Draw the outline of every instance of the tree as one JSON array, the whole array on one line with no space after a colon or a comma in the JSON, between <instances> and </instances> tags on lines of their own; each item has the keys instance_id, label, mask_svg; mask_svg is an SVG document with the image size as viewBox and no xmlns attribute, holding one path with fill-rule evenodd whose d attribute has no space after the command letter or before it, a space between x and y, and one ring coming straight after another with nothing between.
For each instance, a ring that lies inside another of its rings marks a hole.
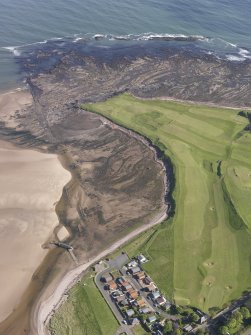
<instances>
[{"instance_id":1,"label":"tree","mask_svg":"<svg viewBox=\"0 0 251 335\"><path fill-rule=\"evenodd\" d=\"M192 322L198 322L200 318L197 314L193 312L193 313L190 314L190 318Z\"/></svg>"},{"instance_id":2,"label":"tree","mask_svg":"<svg viewBox=\"0 0 251 335\"><path fill-rule=\"evenodd\" d=\"M200 329L196 332L196 335L209 335L209 333L207 331Z\"/></svg>"},{"instance_id":3,"label":"tree","mask_svg":"<svg viewBox=\"0 0 251 335\"><path fill-rule=\"evenodd\" d=\"M213 307L209 308L209 313L211 317L215 316L220 310L220 308L218 307Z\"/></svg>"},{"instance_id":4,"label":"tree","mask_svg":"<svg viewBox=\"0 0 251 335\"><path fill-rule=\"evenodd\" d=\"M228 335L229 331L229 330L227 326L221 326L219 329L219 331L220 335Z\"/></svg>"},{"instance_id":5,"label":"tree","mask_svg":"<svg viewBox=\"0 0 251 335\"><path fill-rule=\"evenodd\" d=\"M164 334L170 334L168 333L172 332L173 329L173 325L171 321L168 321L164 326Z\"/></svg>"},{"instance_id":6,"label":"tree","mask_svg":"<svg viewBox=\"0 0 251 335\"><path fill-rule=\"evenodd\" d=\"M241 312L240 311L236 311L233 316L240 325L243 321L243 316Z\"/></svg>"},{"instance_id":7,"label":"tree","mask_svg":"<svg viewBox=\"0 0 251 335\"><path fill-rule=\"evenodd\" d=\"M233 316L228 320L227 325L228 328L232 328L232 329L237 327L238 323L236 319L235 320L234 316Z\"/></svg>"},{"instance_id":8,"label":"tree","mask_svg":"<svg viewBox=\"0 0 251 335\"><path fill-rule=\"evenodd\" d=\"M249 309L246 307L242 307L240 308L240 312L242 315L244 320L246 320L250 318L251 316Z\"/></svg>"},{"instance_id":9,"label":"tree","mask_svg":"<svg viewBox=\"0 0 251 335\"><path fill-rule=\"evenodd\" d=\"M183 333L181 329L179 329L179 328L175 330L174 334L177 335L182 335L182 333Z\"/></svg>"}]
</instances>

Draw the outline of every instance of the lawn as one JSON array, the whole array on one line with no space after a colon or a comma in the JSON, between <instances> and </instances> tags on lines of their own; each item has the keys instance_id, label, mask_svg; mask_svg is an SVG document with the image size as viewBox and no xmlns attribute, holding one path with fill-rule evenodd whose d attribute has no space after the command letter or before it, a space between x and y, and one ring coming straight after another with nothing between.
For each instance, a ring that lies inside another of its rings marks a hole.
<instances>
[{"instance_id":1,"label":"lawn","mask_svg":"<svg viewBox=\"0 0 251 335\"><path fill-rule=\"evenodd\" d=\"M169 233L165 229L157 233L140 248L145 250L153 261L146 264L146 268L168 296L173 296L178 304L191 304L206 311L211 307L216 306L220 307L230 300L239 296L251 284L251 207L250 203L251 195L251 133L243 130L249 122L246 118L238 115L238 110L218 108L159 100L140 100L125 94L110 99L105 102L85 105L83 108L103 115L121 125L134 130L150 139L154 144L158 145L171 160L174 166L176 184L174 194L176 205L176 212Z\"/></svg>"},{"instance_id":2,"label":"lawn","mask_svg":"<svg viewBox=\"0 0 251 335\"><path fill-rule=\"evenodd\" d=\"M149 331L148 334L143 328L141 325L138 325L134 327L133 330L133 334L136 335L149 335Z\"/></svg>"},{"instance_id":3,"label":"lawn","mask_svg":"<svg viewBox=\"0 0 251 335\"><path fill-rule=\"evenodd\" d=\"M56 314L52 318L50 322L50 329L52 334L57 335L114 335L119 326L117 321L99 291L96 287L93 278L88 274L79 284L75 285L73 289L70 290L69 297L65 303L58 309Z\"/></svg>"}]
</instances>

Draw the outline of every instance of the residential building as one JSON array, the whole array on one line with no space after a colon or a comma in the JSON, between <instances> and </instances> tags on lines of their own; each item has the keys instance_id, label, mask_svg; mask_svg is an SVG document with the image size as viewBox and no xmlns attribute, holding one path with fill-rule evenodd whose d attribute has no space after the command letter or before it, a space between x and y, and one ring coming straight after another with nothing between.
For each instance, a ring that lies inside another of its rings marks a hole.
<instances>
[{"instance_id":1,"label":"residential building","mask_svg":"<svg viewBox=\"0 0 251 335\"><path fill-rule=\"evenodd\" d=\"M130 324L132 325L136 325L140 323L138 322L140 322L138 318L134 318L130 320Z\"/></svg>"},{"instance_id":2,"label":"residential building","mask_svg":"<svg viewBox=\"0 0 251 335\"><path fill-rule=\"evenodd\" d=\"M116 279L117 283L120 285L122 285L126 280L122 277L120 277Z\"/></svg>"},{"instance_id":3,"label":"residential building","mask_svg":"<svg viewBox=\"0 0 251 335\"><path fill-rule=\"evenodd\" d=\"M110 280L107 284L108 289L111 290L116 290L117 289L117 285L113 279L111 282Z\"/></svg>"},{"instance_id":4,"label":"residential building","mask_svg":"<svg viewBox=\"0 0 251 335\"><path fill-rule=\"evenodd\" d=\"M126 315L129 317L133 316L135 313L133 309L129 309L126 311Z\"/></svg>"},{"instance_id":5,"label":"residential building","mask_svg":"<svg viewBox=\"0 0 251 335\"><path fill-rule=\"evenodd\" d=\"M150 308L146 307L144 308L139 310L139 312L143 314L147 314L151 312Z\"/></svg>"},{"instance_id":6,"label":"residential building","mask_svg":"<svg viewBox=\"0 0 251 335\"><path fill-rule=\"evenodd\" d=\"M192 331L193 327L191 325L187 325L182 329L186 332L188 332Z\"/></svg>"},{"instance_id":7,"label":"residential building","mask_svg":"<svg viewBox=\"0 0 251 335\"><path fill-rule=\"evenodd\" d=\"M146 305L146 304L145 300L141 298L142 299L137 300L136 302L139 307L142 307Z\"/></svg>"},{"instance_id":8,"label":"residential building","mask_svg":"<svg viewBox=\"0 0 251 335\"><path fill-rule=\"evenodd\" d=\"M154 284L152 284L146 287L147 291L152 292L156 291L156 287L157 288Z\"/></svg>"},{"instance_id":9,"label":"residential building","mask_svg":"<svg viewBox=\"0 0 251 335\"><path fill-rule=\"evenodd\" d=\"M137 261L135 260L133 260L127 264L128 269L131 268L139 266L138 265Z\"/></svg>"},{"instance_id":10,"label":"residential building","mask_svg":"<svg viewBox=\"0 0 251 335\"><path fill-rule=\"evenodd\" d=\"M148 276L146 276L144 280L144 282L146 285L150 285L154 283L153 282L152 279Z\"/></svg>"},{"instance_id":11,"label":"residential building","mask_svg":"<svg viewBox=\"0 0 251 335\"><path fill-rule=\"evenodd\" d=\"M138 297L139 296L137 291L135 290L131 291L130 293L128 293L132 299L137 299Z\"/></svg>"},{"instance_id":12,"label":"residential building","mask_svg":"<svg viewBox=\"0 0 251 335\"><path fill-rule=\"evenodd\" d=\"M140 266L139 268L138 266L130 269L131 274L135 275L136 274L139 272L141 272Z\"/></svg>"},{"instance_id":13,"label":"residential building","mask_svg":"<svg viewBox=\"0 0 251 335\"><path fill-rule=\"evenodd\" d=\"M141 272L138 272L135 276L137 280L143 280L145 278L145 274L142 270Z\"/></svg>"},{"instance_id":14,"label":"residential building","mask_svg":"<svg viewBox=\"0 0 251 335\"><path fill-rule=\"evenodd\" d=\"M105 274L101 277L101 281L105 282L106 283L107 283L113 280L113 276L109 273L106 274Z\"/></svg>"},{"instance_id":15,"label":"residential building","mask_svg":"<svg viewBox=\"0 0 251 335\"><path fill-rule=\"evenodd\" d=\"M128 306L129 304L129 303L128 299L125 299L123 300L119 303L121 306Z\"/></svg>"},{"instance_id":16,"label":"residential building","mask_svg":"<svg viewBox=\"0 0 251 335\"><path fill-rule=\"evenodd\" d=\"M141 254L142 255L137 256L138 261L141 263L143 263L147 262L147 260L145 256Z\"/></svg>"},{"instance_id":17,"label":"residential building","mask_svg":"<svg viewBox=\"0 0 251 335\"><path fill-rule=\"evenodd\" d=\"M157 304L161 306L165 304L166 303L166 299L162 296L160 296L155 300Z\"/></svg>"},{"instance_id":18,"label":"residential building","mask_svg":"<svg viewBox=\"0 0 251 335\"><path fill-rule=\"evenodd\" d=\"M161 295L159 291L155 291L151 293L151 297L154 301L155 300L161 296L159 295Z\"/></svg>"},{"instance_id":19,"label":"residential building","mask_svg":"<svg viewBox=\"0 0 251 335\"><path fill-rule=\"evenodd\" d=\"M201 317L200 320L200 324L202 324L207 321L207 315L206 317L205 315Z\"/></svg>"},{"instance_id":20,"label":"residential building","mask_svg":"<svg viewBox=\"0 0 251 335\"><path fill-rule=\"evenodd\" d=\"M150 324L151 323L155 322L157 318L156 317L155 315L152 315L148 317L147 320Z\"/></svg>"}]
</instances>

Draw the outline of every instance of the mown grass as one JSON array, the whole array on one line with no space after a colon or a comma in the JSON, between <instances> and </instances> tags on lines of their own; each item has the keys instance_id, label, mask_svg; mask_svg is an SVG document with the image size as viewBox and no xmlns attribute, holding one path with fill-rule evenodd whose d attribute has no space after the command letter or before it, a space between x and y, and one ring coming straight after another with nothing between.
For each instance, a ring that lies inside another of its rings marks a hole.
<instances>
[{"instance_id":1,"label":"mown grass","mask_svg":"<svg viewBox=\"0 0 251 335\"><path fill-rule=\"evenodd\" d=\"M75 285L73 289L70 290L69 297L65 303L58 309L56 314L52 318L50 322L50 330L53 335L114 335L119 326L117 321L99 291L96 287L93 278L88 275L79 284Z\"/></svg>"},{"instance_id":2,"label":"mown grass","mask_svg":"<svg viewBox=\"0 0 251 335\"><path fill-rule=\"evenodd\" d=\"M134 257L141 253L145 255L148 259L150 261L142 265L144 269L152 278L158 285L159 289L170 299L173 299L173 254L174 248L173 231L174 233L173 225L171 220L165 221L157 226L143 233L138 237L130 242L121 249L127 253L129 257ZM159 270L161 267L161 271Z\"/></svg>"},{"instance_id":3,"label":"mown grass","mask_svg":"<svg viewBox=\"0 0 251 335\"><path fill-rule=\"evenodd\" d=\"M251 255L251 208L250 204L251 194L251 134L243 130L248 123L247 119L238 115L238 110L186 104L169 101L152 100L146 101L137 99L129 95L120 95L101 103L84 105L83 108L103 115L121 125L134 130L148 138L163 150L166 156L170 157L174 166L176 183L174 194L176 205L176 213L173 220L172 244L164 231L155 236L150 246L145 250L153 260L146 266L155 280L168 294L173 293L177 303L184 304L191 304L205 310L214 306L222 306L225 302L237 297L250 285L251 279L250 263ZM169 264L173 264L173 270L169 271ZM166 254L168 259L161 257Z\"/></svg>"},{"instance_id":4,"label":"mown grass","mask_svg":"<svg viewBox=\"0 0 251 335\"><path fill-rule=\"evenodd\" d=\"M146 332L141 325L136 325L133 329L133 334L136 335L148 335L150 334Z\"/></svg>"}]
</instances>

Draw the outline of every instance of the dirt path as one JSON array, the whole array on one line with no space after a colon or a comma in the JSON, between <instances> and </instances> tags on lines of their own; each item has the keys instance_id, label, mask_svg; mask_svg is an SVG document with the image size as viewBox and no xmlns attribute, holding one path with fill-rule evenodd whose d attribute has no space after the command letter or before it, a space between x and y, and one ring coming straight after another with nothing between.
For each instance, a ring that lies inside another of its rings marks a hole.
<instances>
[{"instance_id":1,"label":"dirt path","mask_svg":"<svg viewBox=\"0 0 251 335\"><path fill-rule=\"evenodd\" d=\"M61 281L54 292L49 298L44 301L42 296L34 311L32 319L32 334L37 335L48 335L49 333L46 328L48 324L49 320L56 308L58 308L63 300L66 292L74 285L84 271L90 267L93 264L97 262L102 258L113 252L127 242L148 229L162 222L167 216L166 211L160 214L145 225L140 227L126 236L116 242L108 248L99 254L95 257L91 259L86 263L79 266L67 273Z\"/></svg>"}]
</instances>

